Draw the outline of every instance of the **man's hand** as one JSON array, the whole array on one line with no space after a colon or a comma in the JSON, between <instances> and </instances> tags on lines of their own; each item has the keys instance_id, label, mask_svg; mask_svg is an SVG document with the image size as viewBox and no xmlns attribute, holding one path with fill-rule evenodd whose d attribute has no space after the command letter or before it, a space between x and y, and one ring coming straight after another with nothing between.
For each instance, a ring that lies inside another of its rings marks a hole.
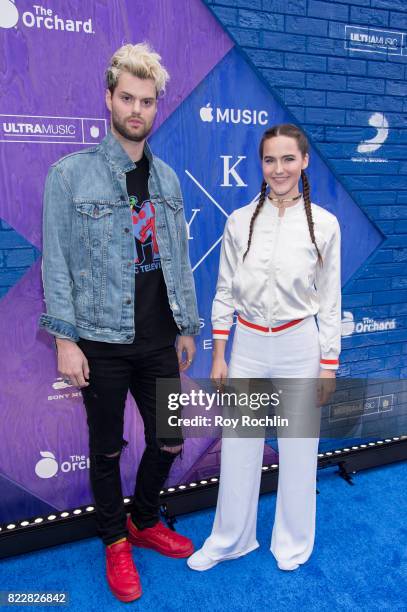
<instances>
[{"instance_id":1,"label":"man's hand","mask_svg":"<svg viewBox=\"0 0 407 612\"><path fill-rule=\"evenodd\" d=\"M322 369L321 367L320 374L318 384L318 394L317 396L318 406L321 406L327 403L336 389L336 370Z\"/></svg>"},{"instance_id":2,"label":"man's hand","mask_svg":"<svg viewBox=\"0 0 407 612\"><path fill-rule=\"evenodd\" d=\"M174 446L175 447L167 446L166 445L161 447L161 450L164 450L173 454L177 454L181 451L182 447L182 445Z\"/></svg>"},{"instance_id":3,"label":"man's hand","mask_svg":"<svg viewBox=\"0 0 407 612\"><path fill-rule=\"evenodd\" d=\"M89 379L89 367L87 359L82 351L75 342L66 339L56 338L58 361L58 370L63 378L70 381L72 385L80 388L88 386L90 384L84 379Z\"/></svg>"},{"instance_id":4,"label":"man's hand","mask_svg":"<svg viewBox=\"0 0 407 612\"><path fill-rule=\"evenodd\" d=\"M196 350L194 338L193 336L184 336L180 335L182 336L178 336L177 345L177 352L178 360L180 371L183 371L189 368L193 360ZM186 354L185 359L183 356L184 351Z\"/></svg>"}]
</instances>

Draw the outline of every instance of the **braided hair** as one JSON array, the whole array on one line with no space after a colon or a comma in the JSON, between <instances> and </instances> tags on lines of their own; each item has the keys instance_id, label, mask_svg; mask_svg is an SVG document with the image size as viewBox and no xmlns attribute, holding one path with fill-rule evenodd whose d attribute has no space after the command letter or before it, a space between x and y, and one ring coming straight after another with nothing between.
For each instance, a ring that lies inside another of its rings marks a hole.
<instances>
[{"instance_id":1,"label":"braided hair","mask_svg":"<svg viewBox=\"0 0 407 612\"><path fill-rule=\"evenodd\" d=\"M309 231L311 239L315 247L317 254L319 264L322 266L323 262L319 249L316 242L314 230L314 222L312 216L311 204L310 193L310 187L308 179L306 174L303 169L301 172L301 177L303 189L303 196L305 208Z\"/></svg>"},{"instance_id":2,"label":"braided hair","mask_svg":"<svg viewBox=\"0 0 407 612\"><path fill-rule=\"evenodd\" d=\"M261 186L261 188L259 200L255 210L251 218L250 224L249 233L248 243L246 251L243 256L243 262L250 248L251 243L254 224L255 220L264 204L266 198L267 182L263 179Z\"/></svg>"},{"instance_id":3,"label":"braided hair","mask_svg":"<svg viewBox=\"0 0 407 612\"><path fill-rule=\"evenodd\" d=\"M298 147L303 157L308 154L309 148L308 140L303 131L293 124L280 124L272 127L265 131L262 137L259 147L259 154L261 161L263 158L263 151L265 140L281 135L293 138L297 141ZM317 254L319 264L323 265L323 260L316 242L312 214L310 194L310 184L304 170L301 170L301 177L303 192L304 206L311 240L315 247ZM243 256L243 262L249 251L251 244L254 225L256 219L260 211L264 204L266 196L267 184L263 178L259 200L250 222L249 236L247 248Z\"/></svg>"}]
</instances>

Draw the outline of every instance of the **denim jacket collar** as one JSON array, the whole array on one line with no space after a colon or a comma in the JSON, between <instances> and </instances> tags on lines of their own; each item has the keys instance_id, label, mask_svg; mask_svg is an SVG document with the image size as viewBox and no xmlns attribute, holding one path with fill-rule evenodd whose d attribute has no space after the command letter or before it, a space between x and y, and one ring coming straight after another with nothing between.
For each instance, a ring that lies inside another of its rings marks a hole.
<instances>
[{"instance_id":1,"label":"denim jacket collar","mask_svg":"<svg viewBox=\"0 0 407 612\"><path fill-rule=\"evenodd\" d=\"M132 161L118 140L109 129L105 138L104 138L99 145L110 164L119 172L127 172L132 170L136 167L136 163ZM151 173L151 169L154 159L151 149L146 140L145 143L144 152L150 164L150 175Z\"/></svg>"}]
</instances>

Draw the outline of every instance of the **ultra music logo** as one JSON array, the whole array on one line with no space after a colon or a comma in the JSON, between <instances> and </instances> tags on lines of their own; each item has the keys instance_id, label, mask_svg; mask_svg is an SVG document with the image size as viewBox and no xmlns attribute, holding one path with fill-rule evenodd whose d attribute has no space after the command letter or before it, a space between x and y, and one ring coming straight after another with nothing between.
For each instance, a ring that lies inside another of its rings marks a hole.
<instances>
[{"instance_id":1,"label":"ultra music logo","mask_svg":"<svg viewBox=\"0 0 407 612\"><path fill-rule=\"evenodd\" d=\"M71 144L86 144L93 145L99 143L105 136L107 132L107 124L105 119L80 117L35 116L29 115L18 115L0 114L0 142L23 142L47 144L60 144L68 142Z\"/></svg>"},{"instance_id":2,"label":"ultra music logo","mask_svg":"<svg viewBox=\"0 0 407 612\"><path fill-rule=\"evenodd\" d=\"M359 52L370 53L378 53L387 55L403 55L406 53L405 44L405 33L398 31L390 31L368 27L345 25L345 41L344 45L346 49Z\"/></svg>"},{"instance_id":3,"label":"ultra music logo","mask_svg":"<svg viewBox=\"0 0 407 612\"><path fill-rule=\"evenodd\" d=\"M268 125L268 112L264 110L227 108L213 108L209 102L205 106L201 107L199 113L201 121L206 122L226 123L252 125Z\"/></svg>"},{"instance_id":4,"label":"ultra music logo","mask_svg":"<svg viewBox=\"0 0 407 612\"><path fill-rule=\"evenodd\" d=\"M21 16L21 23L28 28L35 28L39 29L65 31L75 33L95 34L91 18L81 20L68 18L65 16L60 16L51 9L39 4L32 5L32 10L23 12ZM13 0L0 0L0 27L8 29L17 26L20 16L17 6Z\"/></svg>"}]
</instances>

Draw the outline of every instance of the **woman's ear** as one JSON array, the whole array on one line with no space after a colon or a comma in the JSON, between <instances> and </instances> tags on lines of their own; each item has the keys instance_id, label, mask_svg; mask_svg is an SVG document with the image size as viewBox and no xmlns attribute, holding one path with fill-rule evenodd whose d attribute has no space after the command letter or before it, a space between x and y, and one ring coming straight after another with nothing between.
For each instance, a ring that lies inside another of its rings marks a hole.
<instances>
[{"instance_id":1,"label":"woman's ear","mask_svg":"<svg viewBox=\"0 0 407 612\"><path fill-rule=\"evenodd\" d=\"M304 170L308 167L309 163L309 155L307 152L304 156L302 166L302 170Z\"/></svg>"}]
</instances>

